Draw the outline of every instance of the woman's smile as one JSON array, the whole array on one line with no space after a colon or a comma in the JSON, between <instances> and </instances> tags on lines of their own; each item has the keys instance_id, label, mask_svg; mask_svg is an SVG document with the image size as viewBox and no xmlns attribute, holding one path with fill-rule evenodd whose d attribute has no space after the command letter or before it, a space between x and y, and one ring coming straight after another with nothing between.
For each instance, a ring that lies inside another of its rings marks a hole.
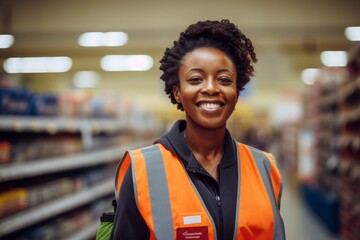
<instances>
[{"instance_id":1,"label":"woman's smile","mask_svg":"<svg viewBox=\"0 0 360 240\"><path fill-rule=\"evenodd\" d=\"M197 104L200 108L208 111L213 111L218 110L223 107L223 104L217 103L206 102L202 102L202 103Z\"/></svg>"}]
</instances>

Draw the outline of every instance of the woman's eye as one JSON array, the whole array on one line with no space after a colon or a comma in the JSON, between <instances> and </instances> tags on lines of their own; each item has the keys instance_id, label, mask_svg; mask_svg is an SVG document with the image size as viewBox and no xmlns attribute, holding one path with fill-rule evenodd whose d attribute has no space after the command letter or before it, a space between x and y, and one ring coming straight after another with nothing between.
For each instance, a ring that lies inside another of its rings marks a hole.
<instances>
[{"instance_id":1,"label":"woman's eye","mask_svg":"<svg viewBox=\"0 0 360 240\"><path fill-rule=\"evenodd\" d=\"M226 77L220 77L218 81L221 83L226 83L230 84L232 81L230 78Z\"/></svg>"},{"instance_id":2,"label":"woman's eye","mask_svg":"<svg viewBox=\"0 0 360 240\"><path fill-rule=\"evenodd\" d=\"M193 82L194 83L202 81L201 80L201 78L199 77L191 77L189 80L189 82Z\"/></svg>"}]
</instances>

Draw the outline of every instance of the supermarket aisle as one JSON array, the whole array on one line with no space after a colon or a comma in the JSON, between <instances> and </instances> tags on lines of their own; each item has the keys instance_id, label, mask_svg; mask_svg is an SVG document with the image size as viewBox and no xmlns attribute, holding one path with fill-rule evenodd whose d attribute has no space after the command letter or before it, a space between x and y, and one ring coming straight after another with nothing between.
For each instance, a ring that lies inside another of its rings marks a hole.
<instances>
[{"instance_id":1,"label":"supermarket aisle","mask_svg":"<svg viewBox=\"0 0 360 240\"><path fill-rule=\"evenodd\" d=\"M326 231L321 222L319 222L309 210L302 200L299 194L296 189L292 189L291 184L286 184L286 180L285 178L282 197L281 210L282 215L285 223L286 235L287 239L292 240L339 240L342 238L339 236L334 236Z\"/></svg>"}]
</instances>

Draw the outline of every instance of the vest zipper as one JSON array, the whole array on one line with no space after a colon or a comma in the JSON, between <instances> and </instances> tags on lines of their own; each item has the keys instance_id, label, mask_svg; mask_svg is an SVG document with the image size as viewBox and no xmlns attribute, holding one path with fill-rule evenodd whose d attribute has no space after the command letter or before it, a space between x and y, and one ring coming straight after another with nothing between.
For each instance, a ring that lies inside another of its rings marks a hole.
<instances>
[{"instance_id":1,"label":"vest zipper","mask_svg":"<svg viewBox=\"0 0 360 240\"><path fill-rule=\"evenodd\" d=\"M216 198L218 208L220 223L220 235L219 235L221 239L223 236L223 217L221 205L221 200L219 195L216 195L215 200Z\"/></svg>"}]
</instances>

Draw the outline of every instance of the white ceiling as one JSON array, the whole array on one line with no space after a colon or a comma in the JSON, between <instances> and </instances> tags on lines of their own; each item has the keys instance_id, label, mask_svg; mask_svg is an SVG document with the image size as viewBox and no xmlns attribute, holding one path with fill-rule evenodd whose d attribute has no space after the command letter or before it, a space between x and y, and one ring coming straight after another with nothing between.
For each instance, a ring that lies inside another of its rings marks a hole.
<instances>
[{"instance_id":1,"label":"white ceiling","mask_svg":"<svg viewBox=\"0 0 360 240\"><path fill-rule=\"evenodd\" d=\"M152 55L157 63L166 47L171 46L174 39L190 24L199 20L228 18L242 29L245 34L252 39L259 59L256 69L257 73L255 84L258 93L262 93L269 97L275 96L278 91L296 91L303 87L300 77L301 69L312 67L321 67L319 55L322 50L350 50L354 44L348 41L344 35L344 28L353 25L360 25L360 0L275 0L271 1L265 0L242 1L238 0L184 0L180 1L162 0L64 0L60 1L40 0L25 1L21 0L0 1L0 3L1 11L1 18L0 33L10 33L15 35L15 44L9 49L0 51L0 62L9 56L36 56L63 55L72 56L75 62L72 71L84 69L89 70L93 69L101 71L98 64L99 58L106 54L133 54L143 53ZM127 45L116 48L101 48L91 49L78 46L77 41L78 36L85 31L126 31L129 35L129 41ZM158 78L159 72L155 69L150 78ZM139 89L137 84L134 89Z\"/></svg>"}]
</instances>

